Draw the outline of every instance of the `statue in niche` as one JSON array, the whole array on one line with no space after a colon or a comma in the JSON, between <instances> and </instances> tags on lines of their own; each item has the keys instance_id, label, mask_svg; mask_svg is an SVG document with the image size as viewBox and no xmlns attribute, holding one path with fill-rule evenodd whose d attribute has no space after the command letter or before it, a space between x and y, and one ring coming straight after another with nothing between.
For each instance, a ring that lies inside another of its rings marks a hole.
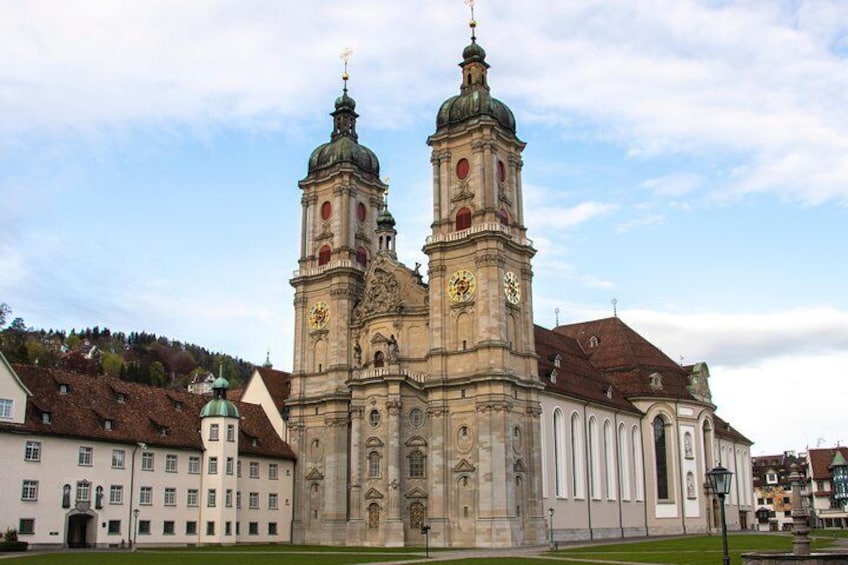
<instances>
[{"instance_id":1,"label":"statue in niche","mask_svg":"<svg viewBox=\"0 0 848 565\"><path fill-rule=\"evenodd\" d=\"M70 508L70 500L71 486L68 484L63 485L62 506L64 508Z\"/></svg>"},{"instance_id":2,"label":"statue in niche","mask_svg":"<svg viewBox=\"0 0 848 565\"><path fill-rule=\"evenodd\" d=\"M693 474L691 472L687 474L686 479L687 498L692 499L696 498L695 491L695 487Z\"/></svg>"},{"instance_id":3,"label":"statue in niche","mask_svg":"<svg viewBox=\"0 0 848 565\"><path fill-rule=\"evenodd\" d=\"M378 503L373 503L369 505L368 512L368 520L369 528L374 529L379 528L380 514L380 509Z\"/></svg>"},{"instance_id":4,"label":"statue in niche","mask_svg":"<svg viewBox=\"0 0 848 565\"><path fill-rule=\"evenodd\" d=\"M687 432L684 436L684 450L685 458L690 459L694 457L693 451L692 440L692 436Z\"/></svg>"},{"instance_id":5,"label":"statue in niche","mask_svg":"<svg viewBox=\"0 0 848 565\"><path fill-rule=\"evenodd\" d=\"M397 361L399 354L399 347L395 337L392 333L388 342L389 346L389 361Z\"/></svg>"},{"instance_id":6,"label":"statue in niche","mask_svg":"<svg viewBox=\"0 0 848 565\"><path fill-rule=\"evenodd\" d=\"M362 358L362 349L359 343L356 341L354 348L354 361L355 367L360 367Z\"/></svg>"}]
</instances>

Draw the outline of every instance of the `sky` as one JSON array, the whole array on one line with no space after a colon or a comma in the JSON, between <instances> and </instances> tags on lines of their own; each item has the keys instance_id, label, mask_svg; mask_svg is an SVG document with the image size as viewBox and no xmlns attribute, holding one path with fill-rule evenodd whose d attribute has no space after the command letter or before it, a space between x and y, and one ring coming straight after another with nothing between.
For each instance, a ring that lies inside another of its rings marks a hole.
<instances>
[{"instance_id":1,"label":"sky","mask_svg":"<svg viewBox=\"0 0 848 565\"><path fill-rule=\"evenodd\" d=\"M533 262L535 321L543 327L611 316L615 299L618 316L678 362L708 362L717 411L754 442L753 455L845 444L848 352L848 265L848 3L842 1L544 1L479 0L476 5L478 42L486 49L491 93L514 110L524 150L525 224L538 252ZM431 170L426 137L434 132L438 105L459 91L461 51L469 41L469 8L460 0L348 1L228 0L117 2L70 0L23 2L0 0L0 297L29 327L65 329L99 326L122 331L144 330L262 363L268 351L276 369L292 369L292 275L299 251L300 189L310 151L330 139L332 102L341 93L342 49L351 48L349 92L357 101L359 141L374 150L390 183L390 209L397 220L399 260L427 264L421 249L430 225Z\"/></svg>"}]
</instances>

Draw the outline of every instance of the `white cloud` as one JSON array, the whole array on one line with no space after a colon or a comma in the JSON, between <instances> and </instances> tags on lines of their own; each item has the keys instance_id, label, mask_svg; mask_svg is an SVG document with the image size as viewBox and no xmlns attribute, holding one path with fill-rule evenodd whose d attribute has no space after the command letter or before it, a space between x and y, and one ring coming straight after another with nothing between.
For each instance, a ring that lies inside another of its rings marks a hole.
<instances>
[{"instance_id":1,"label":"white cloud","mask_svg":"<svg viewBox=\"0 0 848 565\"><path fill-rule=\"evenodd\" d=\"M630 231L636 229L653 225L660 224L665 220L665 216L661 214L652 214L646 215L622 223L616 226L615 231L616 234L622 234Z\"/></svg>"},{"instance_id":2,"label":"white cloud","mask_svg":"<svg viewBox=\"0 0 848 565\"><path fill-rule=\"evenodd\" d=\"M642 182L641 186L660 196L678 197L690 193L698 188L703 183L703 179L701 175L690 173L679 172L663 176L649 179Z\"/></svg>"}]
</instances>

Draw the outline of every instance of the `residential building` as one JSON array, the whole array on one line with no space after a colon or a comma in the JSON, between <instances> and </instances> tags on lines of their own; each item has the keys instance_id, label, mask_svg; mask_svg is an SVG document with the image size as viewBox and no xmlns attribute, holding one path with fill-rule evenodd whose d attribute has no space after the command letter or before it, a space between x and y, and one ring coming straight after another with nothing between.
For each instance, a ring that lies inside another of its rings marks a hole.
<instances>
[{"instance_id":1,"label":"residential building","mask_svg":"<svg viewBox=\"0 0 848 565\"><path fill-rule=\"evenodd\" d=\"M790 450L781 454L757 456L752 458L752 465L754 496L756 500L755 512L756 520L756 530L761 531L791 531L793 522L792 513L794 508L792 502L793 486L791 476L794 470L800 474L802 484L802 502L808 510L809 502L806 486L808 482L808 468L807 457L805 453L797 455Z\"/></svg>"},{"instance_id":2,"label":"residential building","mask_svg":"<svg viewBox=\"0 0 848 565\"><path fill-rule=\"evenodd\" d=\"M846 506L844 473L847 466L848 447L821 448L809 449L807 453L814 525L818 528L838 528L843 529L848 527L848 510ZM836 480L836 469L842 472L843 480Z\"/></svg>"}]
</instances>

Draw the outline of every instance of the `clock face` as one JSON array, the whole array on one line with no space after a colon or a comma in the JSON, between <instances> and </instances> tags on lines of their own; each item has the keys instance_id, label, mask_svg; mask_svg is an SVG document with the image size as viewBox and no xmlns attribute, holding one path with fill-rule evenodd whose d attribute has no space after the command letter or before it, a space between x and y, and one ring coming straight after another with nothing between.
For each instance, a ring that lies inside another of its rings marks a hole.
<instances>
[{"instance_id":1,"label":"clock face","mask_svg":"<svg viewBox=\"0 0 848 565\"><path fill-rule=\"evenodd\" d=\"M330 315L329 308L325 302L317 302L311 307L309 315L309 324L314 329L322 329L328 324Z\"/></svg>"},{"instance_id":2,"label":"clock face","mask_svg":"<svg viewBox=\"0 0 848 565\"><path fill-rule=\"evenodd\" d=\"M472 273L466 270L459 270L452 275L448 283L447 291L450 297L454 302L464 302L469 300L474 296L476 289L476 278Z\"/></svg>"},{"instance_id":3,"label":"clock face","mask_svg":"<svg viewBox=\"0 0 848 565\"><path fill-rule=\"evenodd\" d=\"M513 272L506 272L504 276L504 292L507 300L513 304L518 304L521 296L520 291L520 282L517 277Z\"/></svg>"}]
</instances>

